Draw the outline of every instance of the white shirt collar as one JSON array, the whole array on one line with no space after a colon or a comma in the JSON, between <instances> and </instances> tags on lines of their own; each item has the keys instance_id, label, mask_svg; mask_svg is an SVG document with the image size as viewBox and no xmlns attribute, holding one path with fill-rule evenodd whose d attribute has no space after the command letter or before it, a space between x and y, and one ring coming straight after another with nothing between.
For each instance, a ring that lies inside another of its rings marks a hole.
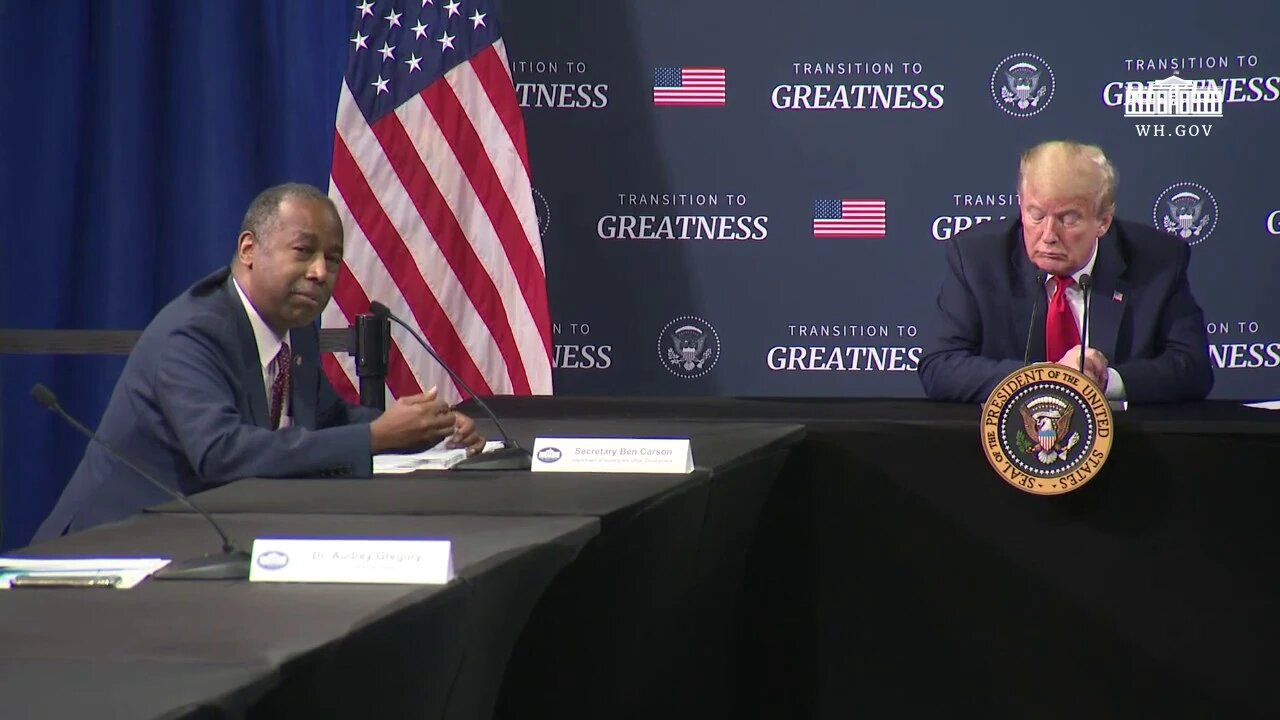
<instances>
[{"instance_id":1,"label":"white shirt collar","mask_svg":"<svg viewBox=\"0 0 1280 720\"><path fill-rule=\"evenodd\" d=\"M274 360L282 344L290 341L288 332L282 337L276 334L262 318L237 281L233 276L233 283L249 319L254 335L262 368L266 369L269 364Z\"/></svg>"}]
</instances>

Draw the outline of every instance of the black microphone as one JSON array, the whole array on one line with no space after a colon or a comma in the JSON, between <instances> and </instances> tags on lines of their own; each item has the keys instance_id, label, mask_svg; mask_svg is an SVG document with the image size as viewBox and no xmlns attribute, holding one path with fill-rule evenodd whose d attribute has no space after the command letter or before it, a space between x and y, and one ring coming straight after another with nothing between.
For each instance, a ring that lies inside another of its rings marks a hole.
<instances>
[{"instance_id":1,"label":"black microphone","mask_svg":"<svg viewBox=\"0 0 1280 720\"><path fill-rule=\"evenodd\" d=\"M1025 365L1029 364L1030 358L1032 341L1034 330L1034 324L1037 314L1039 302L1045 293L1044 285L1048 274L1037 269L1034 274L1035 286L1035 296L1031 312L1028 331L1026 339L1023 363Z\"/></svg>"},{"instance_id":2,"label":"black microphone","mask_svg":"<svg viewBox=\"0 0 1280 720\"><path fill-rule=\"evenodd\" d=\"M502 437L504 447L492 451L480 453L455 464L452 469L465 470L529 470L532 462L532 453L523 448L508 435L495 414L484 401L434 350L412 327L392 313L388 307L378 301L372 301L369 306L374 315L393 321L408 331L413 337L458 384L465 390L494 424Z\"/></svg>"},{"instance_id":3,"label":"black microphone","mask_svg":"<svg viewBox=\"0 0 1280 720\"><path fill-rule=\"evenodd\" d=\"M385 384L387 372L389 345L389 324L384 320L368 314L361 314L356 317L355 336L355 362L359 385L360 405L385 411Z\"/></svg>"},{"instance_id":4,"label":"black microphone","mask_svg":"<svg viewBox=\"0 0 1280 720\"><path fill-rule=\"evenodd\" d=\"M74 418L61 407L54 393L42 384L36 383L30 390L31 396L44 407L56 413L74 428L104 449L110 456L130 469L157 488L203 517L218 534L222 543L222 552L179 562L172 562L152 575L158 579L225 580L244 579L249 576L250 554L239 549L213 518L184 494L168 487L142 468L124 457L92 431Z\"/></svg>"},{"instance_id":5,"label":"black microphone","mask_svg":"<svg viewBox=\"0 0 1280 720\"><path fill-rule=\"evenodd\" d=\"M1085 351L1088 346L1088 333L1089 313L1092 278L1087 272L1080 276L1077 282L1083 294L1083 307L1081 337L1081 345L1079 365L1079 370L1083 375L1085 364Z\"/></svg>"}]
</instances>

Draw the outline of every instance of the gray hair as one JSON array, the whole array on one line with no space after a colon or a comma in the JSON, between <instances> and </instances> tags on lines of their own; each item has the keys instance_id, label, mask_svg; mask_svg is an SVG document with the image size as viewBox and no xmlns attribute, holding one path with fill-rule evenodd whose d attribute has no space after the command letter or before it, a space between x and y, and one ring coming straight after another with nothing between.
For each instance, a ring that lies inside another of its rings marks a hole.
<instances>
[{"instance_id":1,"label":"gray hair","mask_svg":"<svg viewBox=\"0 0 1280 720\"><path fill-rule=\"evenodd\" d=\"M286 199L293 198L307 200L322 204L327 208L340 232L342 224L334 202L323 192L310 184L290 182L274 186L259 193L249 205L242 222L240 233L251 232L261 241L272 231L278 218L280 205Z\"/></svg>"}]
</instances>

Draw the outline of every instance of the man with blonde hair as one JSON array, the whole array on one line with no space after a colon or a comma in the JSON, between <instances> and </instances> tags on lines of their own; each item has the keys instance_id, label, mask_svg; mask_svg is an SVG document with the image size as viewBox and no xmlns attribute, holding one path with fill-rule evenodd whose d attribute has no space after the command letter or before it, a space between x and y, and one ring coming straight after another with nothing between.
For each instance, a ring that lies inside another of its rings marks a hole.
<instances>
[{"instance_id":1,"label":"man with blonde hair","mask_svg":"<svg viewBox=\"0 0 1280 720\"><path fill-rule=\"evenodd\" d=\"M1186 279L1191 247L1177 238L1144 225L1114 218L1117 175L1101 148L1068 141L1051 141L1023 152L1019 173L1020 217L1006 224L982 226L956 236L947 244L947 267L938 297L933 339L927 345L918 371L926 393L933 400L983 402L1001 378L1028 362L1050 361L1079 368L1082 355L1085 372L1103 388L1108 398L1143 404L1204 399L1214 383L1203 316ZM1082 338L1084 295L1082 276L1090 294L1088 338Z\"/></svg>"}]
</instances>

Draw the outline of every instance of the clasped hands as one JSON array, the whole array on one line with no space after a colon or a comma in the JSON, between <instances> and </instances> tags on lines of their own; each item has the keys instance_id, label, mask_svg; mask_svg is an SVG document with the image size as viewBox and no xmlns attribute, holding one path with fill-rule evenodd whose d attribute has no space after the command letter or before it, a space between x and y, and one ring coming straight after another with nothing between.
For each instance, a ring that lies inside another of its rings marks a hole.
<instances>
[{"instance_id":1,"label":"clasped hands","mask_svg":"<svg viewBox=\"0 0 1280 720\"><path fill-rule=\"evenodd\" d=\"M477 432L475 422L468 416L451 409L438 395L438 389L434 387L422 394L401 398L370 424L371 448L374 453L403 450L418 450L431 447L446 439L449 448L466 448L468 456L478 454L484 447L485 439Z\"/></svg>"},{"instance_id":2,"label":"clasped hands","mask_svg":"<svg viewBox=\"0 0 1280 720\"><path fill-rule=\"evenodd\" d=\"M1095 348L1087 347L1084 350L1084 373L1096 382L1105 393L1108 383L1109 375L1109 363L1106 357ZM1082 345L1076 345L1066 352L1056 363L1079 370Z\"/></svg>"}]
</instances>

